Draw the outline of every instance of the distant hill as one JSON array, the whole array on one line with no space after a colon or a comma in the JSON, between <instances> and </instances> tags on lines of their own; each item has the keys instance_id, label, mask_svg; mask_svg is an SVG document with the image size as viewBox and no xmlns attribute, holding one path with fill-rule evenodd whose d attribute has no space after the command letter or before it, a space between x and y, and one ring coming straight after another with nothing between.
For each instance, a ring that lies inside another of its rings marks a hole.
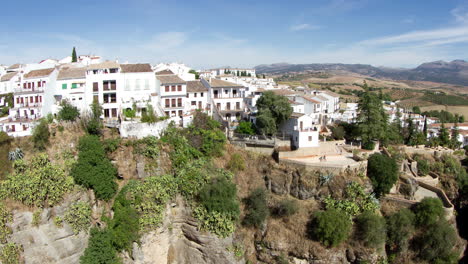
<instances>
[{"instance_id":1,"label":"distant hill","mask_svg":"<svg viewBox=\"0 0 468 264\"><path fill-rule=\"evenodd\" d=\"M321 71L345 71L369 76L379 78L386 78L396 80L427 81L460 85L468 86L468 62L461 60L455 60L450 62L440 61L425 63L413 69L390 68L384 67L375 67L371 65L361 64L343 64L339 63L321 64L296 64L280 63L268 65L259 65L255 67L258 73L282 74L290 72Z\"/></svg>"}]
</instances>

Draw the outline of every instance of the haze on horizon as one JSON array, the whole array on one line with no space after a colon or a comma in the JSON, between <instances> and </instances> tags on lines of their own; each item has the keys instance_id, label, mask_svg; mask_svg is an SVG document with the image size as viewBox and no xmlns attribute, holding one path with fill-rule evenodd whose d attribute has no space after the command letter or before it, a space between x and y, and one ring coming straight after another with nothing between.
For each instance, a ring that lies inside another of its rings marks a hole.
<instances>
[{"instance_id":1,"label":"haze on horizon","mask_svg":"<svg viewBox=\"0 0 468 264\"><path fill-rule=\"evenodd\" d=\"M358 0L278 1L259 0L254 3L247 1L157 1L145 0L123 1L59 1L55 0L44 2L28 0L24 1L10 1L3 3L3 25L0 29L0 64L26 63L37 62L45 58L62 58L71 54L71 48L75 45L79 54L96 54L108 59L117 59L121 61L154 63L175 61L182 62L196 68L206 68L226 65L244 67L281 62L296 63L358 63L392 67L413 67L428 61L468 59L468 0L455 0L451 1L423 0L410 1Z\"/></svg>"}]
</instances>

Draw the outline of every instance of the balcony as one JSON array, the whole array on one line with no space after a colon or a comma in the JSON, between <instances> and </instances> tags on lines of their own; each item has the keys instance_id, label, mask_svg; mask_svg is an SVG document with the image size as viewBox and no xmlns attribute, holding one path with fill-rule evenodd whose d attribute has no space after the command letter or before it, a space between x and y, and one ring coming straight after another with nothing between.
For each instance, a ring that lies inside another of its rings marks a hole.
<instances>
[{"instance_id":1,"label":"balcony","mask_svg":"<svg viewBox=\"0 0 468 264\"><path fill-rule=\"evenodd\" d=\"M14 91L15 95L27 94L38 93L43 93L44 91L44 89L42 88L33 88L29 89L21 88L15 88Z\"/></svg>"},{"instance_id":2,"label":"balcony","mask_svg":"<svg viewBox=\"0 0 468 264\"><path fill-rule=\"evenodd\" d=\"M37 102L39 103L14 103L14 107L12 108L21 108L38 107L42 107L42 102Z\"/></svg>"}]
</instances>

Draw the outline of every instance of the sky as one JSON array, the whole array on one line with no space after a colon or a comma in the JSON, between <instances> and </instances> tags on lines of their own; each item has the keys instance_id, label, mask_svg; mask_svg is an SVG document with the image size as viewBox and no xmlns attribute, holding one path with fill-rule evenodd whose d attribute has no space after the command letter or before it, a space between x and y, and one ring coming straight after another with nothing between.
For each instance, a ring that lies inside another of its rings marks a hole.
<instances>
[{"instance_id":1,"label":"sky","mask_svg":"<svg viewBox=\"0 0 468 264\"><path fill-rule=\"evenodd\" d=\"M291 0L287 1L271 0L243 1L205 0L192 1L114 0L77 0L73 1L55 0L23 0L2 2L2 22L0 26L0 64L31 63L47 58L61 59L71 54L72 47L76 47L78 54L95 54L111 60L117 59L121 62L146 62L150 63L169 62L181 62L198 69L226 66L237 67L252 67L257 65L283 62L294 63L358 63L392 67L414 67L425 62L440 60L468 59L468 0Z\"/></svg>"}]
</instances>

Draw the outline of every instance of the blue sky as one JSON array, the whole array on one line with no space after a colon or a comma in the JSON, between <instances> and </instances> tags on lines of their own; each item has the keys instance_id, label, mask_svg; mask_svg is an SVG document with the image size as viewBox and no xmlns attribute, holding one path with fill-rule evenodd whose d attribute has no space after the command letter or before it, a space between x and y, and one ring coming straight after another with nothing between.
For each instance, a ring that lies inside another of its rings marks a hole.
<instances>
[{"instance_id":1,"label":"blue sky","mask_svg":"<svg viewBox=\"0 0 468 264\"><path fill-rule=\"evenodd\" d=\"M277 1L273 0L241 1L210 1L94 0L70 1L58 0L25 0L2 2L2 23L0 27L0 64L36 62L44 58L61 58L70 54L75 45L79 54L97 54L109 59L116 59L120 61L157 63L174 61L183 62L197 69L221 66L254 66L259 64L280 62L299 63L359 63L395 67L412 67L424 62L439 60L468 59L468 0L341 0Z\"/></svg>"}]
</instances>

